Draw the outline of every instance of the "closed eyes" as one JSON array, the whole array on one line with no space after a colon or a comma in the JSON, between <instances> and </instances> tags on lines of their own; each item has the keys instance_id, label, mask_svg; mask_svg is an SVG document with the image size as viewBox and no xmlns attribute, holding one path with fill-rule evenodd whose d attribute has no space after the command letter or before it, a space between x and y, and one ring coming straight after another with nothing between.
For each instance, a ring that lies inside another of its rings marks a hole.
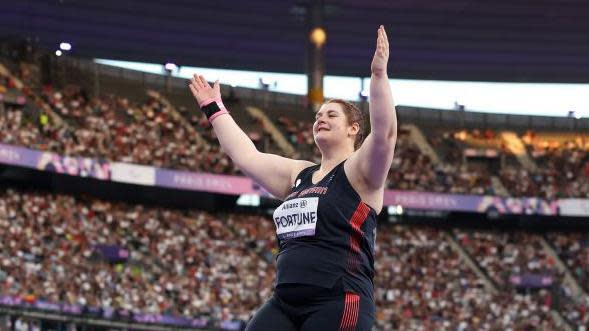
<instances>
[{"instance_id":1,"label":"closed eyes","mask_svg":"<svg viewBox=\"0 0 589 331\"><path fill-rule=\"evenodd\" d=\"M328 117L331 118L338 116L336 115L338 114L334 111L328 111ZM315 120L319 119L321 117L322 113L317 113L316 117L315 115Z\"/></svg>"}]
</instances>

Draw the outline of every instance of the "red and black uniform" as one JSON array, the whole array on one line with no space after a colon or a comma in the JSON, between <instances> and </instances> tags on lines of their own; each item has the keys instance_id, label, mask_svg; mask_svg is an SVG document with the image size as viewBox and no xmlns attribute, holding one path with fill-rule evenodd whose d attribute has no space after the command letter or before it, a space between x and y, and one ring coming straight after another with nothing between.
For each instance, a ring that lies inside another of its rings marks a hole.
<instances>
[{"instance_id":1,"label":"red and black uniform","mask_svg":"<svg viewBox=\"0 0 589 331\"><path fill-rule=\"evenodd\" d=\"M376 232L376 212L363 202L348 180L344 170L344 160L317 183L312 184L312 174L319 169L319 165L306 168L298 175L291 193L275 211L273 216L280 250L277 259L277 277L275 294L256 314L246 329L251 331L268 330L346 330L371 330L374 320L375 308L373 295L374 255Z\"/></svg>"}]
</instances>

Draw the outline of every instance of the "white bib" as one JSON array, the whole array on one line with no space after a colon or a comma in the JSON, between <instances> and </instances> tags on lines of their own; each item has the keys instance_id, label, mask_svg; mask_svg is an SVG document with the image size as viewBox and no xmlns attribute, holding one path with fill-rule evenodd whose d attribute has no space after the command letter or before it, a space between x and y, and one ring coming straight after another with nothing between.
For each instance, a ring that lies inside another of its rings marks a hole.
<instances>
[{"instance_id":1,"label":"white bib","mask_svg":"<svg viewBox=\"0 0 589 331\"><path fill-rule=\"evenodd\" d=\"M315 233L317 218L317 211L319 199L318 197L309 197L307 198L298 198L290 200L284 202L274 211L273 218L276 228L277 235L280 240L289 239L305 236L313 236Z\"/></svg>"}]
</instances>

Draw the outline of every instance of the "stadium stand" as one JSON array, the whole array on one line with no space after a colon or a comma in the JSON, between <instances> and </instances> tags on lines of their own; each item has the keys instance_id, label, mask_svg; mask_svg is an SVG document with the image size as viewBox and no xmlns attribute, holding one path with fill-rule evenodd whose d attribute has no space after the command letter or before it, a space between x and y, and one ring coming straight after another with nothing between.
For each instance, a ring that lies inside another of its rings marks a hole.
<instances>
[{"instance_id":1,"label":"stadium stand","mask_svg":"<svg viewBox=\"0 0 589 331\"><path fill-rule=\"evenodd\" d=\"M45 302L84 307L84 312L113 310L112 320L126 320L130 315L153 314L206 320L205 329L222 329L221 322L235 322L237 331L272 292L276 249L273 223L267 216L236 211L216 212L105 200L74 194L21 189L7 185L0 186L0 296L17 298L25 304ZM378 308L376 330L586 330L589 323L589 242L586 234L550 232L544 233L453 229L381 223L378 229L375 287ZM240 174L220 149L207 121L189 106L170 97L169 102L141 87L142 93L113 93L94 95L85 87L75 84L36 87L28 66L22 66L17 78L0 70L0 94L14 90L27 97L26 105L3 102L0 120L0 143L15 145L72 156L83 156L188 171L221 174ZM538 166L528 170L506 146L498 129L464 129L452 127L440 130L422 127L427 137L426 142L440 157L434 161L416 141L407 126L401 126L388 182L389 189L462 194L497 195L491 179L496 174L510 196L571 197L589 197L589 163L586 133L561 134L520 132L517 137L525 143L525 152ZM319 162L312 135L312 115L306 121L298 114L270 105L256 105L299 153L294 156ZM229 98L227 104L261 151L280 151L261 122L248 117L245 110L250 101ZM540 286L522 285L520 281L526 277L551 279ZM18 330L28 328L20 318L3 321ZM563 274L568 272L583 291L576 291ZM493 157L481 157L480 150L494 150ZM544 246L549 243L557 254L552 256ZM469 257L474 265L465 262Z\"/></svg>"},{"instance_id":2,"label":"stadium stand","mask_svg":"<svg viewBox=\"0 0 589 331\"><path fill-rule=\"evenodd\" d=\"M138 313L207 317L213 320L247 320L255 309L272 293L274 245L273 223L266 217L240 214L212 214L196 210L180 210L112 202L74 196L6 189L0 196L1 259L0 280L2 295L22 297L30 303L38 300ZM555 330L556 324L551 312L555 295L548 286L530 293L515 291L508 283L510 273L540 272L557 276L554 265L537 244L539 235L455 231L460 243L499 286L499 293L488 292L481 280L449 244L445 230L433 228L380 224L378 233L376 289L378 330L476 329L481 330L522 329ZM561 239L558 245L562 254L577 256L580 248ZM577 308L577 313L569 318L570 323L585 323L584 305ZM568 263L580 278L587 266ZM112 250L126 253L112 255Z\"/></svg>"}]
</instances>

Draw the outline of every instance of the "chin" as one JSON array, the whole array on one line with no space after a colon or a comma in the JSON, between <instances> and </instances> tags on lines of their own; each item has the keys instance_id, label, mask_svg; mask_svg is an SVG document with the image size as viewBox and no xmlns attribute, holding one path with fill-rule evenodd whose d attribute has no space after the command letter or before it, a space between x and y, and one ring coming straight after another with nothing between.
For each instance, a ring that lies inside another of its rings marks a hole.
<instances>
[{"instance_id":1,"label":"chin","mask_svg":"<svg viewBox=\"0 0 589 331\"><path fill-rule=\"evenodd\" d=\"M333 138L323 135L315 135L314 138L315 144L317 147L331 145L333 142Z\"/></svg>"},{"instance_id":2,"label":"chin","mask_svg":"<svg viewBox=\"0 0 589 331\"><path fill-rule=\"evenodd\" d=\"M314 141L316 146L318 146L322 144L325 140L325 138L324 137L320 137L316 134L315 136L314 134Z\"/></svg>"}]
</instances>

